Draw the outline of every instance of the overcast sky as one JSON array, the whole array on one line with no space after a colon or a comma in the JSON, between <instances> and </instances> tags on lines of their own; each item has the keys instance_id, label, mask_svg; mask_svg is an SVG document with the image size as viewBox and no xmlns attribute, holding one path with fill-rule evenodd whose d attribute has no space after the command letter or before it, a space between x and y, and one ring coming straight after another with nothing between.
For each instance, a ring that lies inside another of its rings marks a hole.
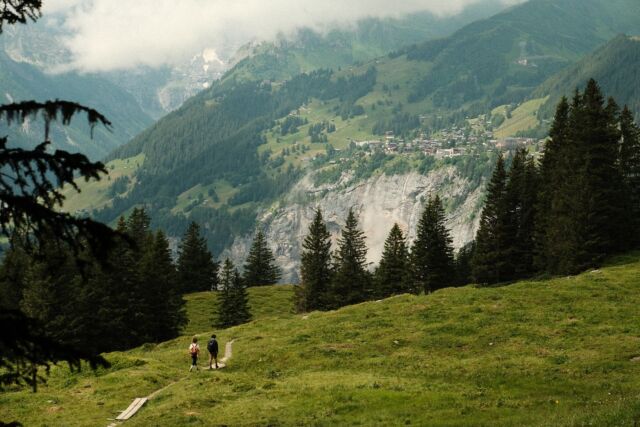
<instances>
[{"instance_id":1,"label":"overcast sky","mask_svg":"<svg viewBox=\"0 0 640 427\"><path fill-rule=\"evenodd\" d=\"M279 33L287 34L302 26L321 30L348 25L366 17L398 17L413 12L427 10L439 15L455 14L469 4L480 3L486 0L45 0L44 16L59 13L65 15L64 26L72 35L65 41L74 58L70 68L89 72L131 68L142 65L155 66L175 64L206 48L221 49L230 44L243 44L252 40L271 40ZM509 5L523 0L501 0Z\"/></svg>"}]
</instances>

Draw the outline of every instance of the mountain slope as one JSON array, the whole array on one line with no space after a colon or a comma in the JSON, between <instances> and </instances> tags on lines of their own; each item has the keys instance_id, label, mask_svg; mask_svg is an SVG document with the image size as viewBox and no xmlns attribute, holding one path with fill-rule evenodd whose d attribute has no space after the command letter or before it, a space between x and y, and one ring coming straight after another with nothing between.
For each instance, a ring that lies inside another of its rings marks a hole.
<instances>
[{"instance_id":1,"label":"mountain slope","mask_svg":"<svg viewBox=\"0 0 640 427\"><path fill-rule=\"evenodd\" d=\"M445 39L414 46L393 55L334 71L323 70L296 76L286 81L248 81L235 77L239 69L231 70L223 80L195 97L113 154L112 158L127 158L143 154L145 159L127 193L110 201L93 214L109 223L133 206L147 205L156 223L173 235L180 235L190 220L201 222L208 235L209 243L217 255L253 230L257 218L266 218L270 212L288 212L287 206L310 210L322 197L337 197L343 189L370 186L379 175L405 175L414 170L425 176L443 176L453 163L458 169L455 179L468 185L446 201L452 220L463 218L473 225L478 206L458 211L468 195L473 195L490 169L483 143L467 147L470 155L460 159L436 161L427 156L374 155L353 149L356 142L386 139L387 131L404 141L430 137L449 127L467 128L467 118L489 113L494 105L518 103L559 68L572 64L610 36L624 30L640 30L640 8L635 0L534 0L468 26ZM420 208L419 188L403 201L413 208L391 214L387 219L405 221L407 213ZM309 181L312 187L293 202L285 196L294 185ZM279 238L275 253L289 254L297 245ZM428 80L439 83L434 91L424 91ZM296 230L304 221L288 224ZM328 187L315 188L321 179ZM344 203L360 204L354 197ZM520 123L533 124L526 116ZM473 235L467 229L460 236ZM483 159L474 164L475 155ZM243 244L234 246L239 253Z\"/></svg>"},{"instance_id":2,"label":"mountain slope","mask_svg":"<svg viewBox=\"0 0 640 427\"><path fill-rule=\"evenodd\" d=\"M4 103L31 100L44 101L50 99L62 99L75 101L96 109L106 116L113 124L112 132L96 126L93 140L87 127L80 118L74 120L69 127L54 126L51 139L55 147L75 152L81 152L93 159L101 159L117 147L127 142L152 123L151 118L141 110L133 97L104 78L74 74L50 75L44 73L32 65L13 61L3 53L0 53L0 94ZM11 141L23 144L42 143L44 125L37 121L22 127L15 125L11 128Z\"/></svg>"},{"instance_id":3,"label":"mountain slope","mask_svg":"<svg viewBox=\"0 0 640 427\"><path fill-rule=\"evenodd\" d=\"M395 19L364 19L354 24L352 28L333 30L324 35L309 29L298 30L293 36L281 37L276 42L267 42L241 48L239 55L245 58L239 59L232 70L224 76L224 80L238 81L251 80L285 80L301 73L307 73L320 68L336 69L371 60L408 45L447 36L471 22L488 17L504 9L504 4L498 0L491 0L465 7L460 13L449 16L436 16L428 12L421 12Z\"/></svg>"},{"instance_id":4,"label":"mountain slope","mask_svg":"<svg viewBox=\"0 0 640 427\"><path fill-rule=\"evenodd\" d=\"M164 388L127 423L133 426L202 424L209 425L381 425L513 426L584 425L612 426L633 425L640 417L640 368L638 342L640 326L636 320L640 294L640 257L635 253L610 266L573 277L518 283L506 287L445 289L426 296L399 296L379 302L370 302L327 313L314 312L306 316L289 314L283 305L278 317L262 318L243 326L217 332L222 345L234 338L233 357L224 371L189 373L187 349L191 334L157 345L149 344L128 352L107 355L114 367L96 372L69 373L65 366L54 368L49 384L34 394L29 391L13 391L0 395L0 416L4 419L17 419L28 425L43 422L58 425L95 425L127 407L133 399ZM205 328L198 335L202 341L212 333Z\"/></svg>"},{"instance_id":5,"label":"mountain slope","mask_svg":"<svg viewBox=\"0 0 640 427\"><path fill-rule=\"evenodd\" d=\"M458 31L451 37L443 40L428 42L406 52L408 59L415 61L423 61L430 64L430 70L413 89L410 99L416 101L428 98L437 106L456 108L475 103L491 107L521 100L548 77L621 32L640 32L640 3L633 0L532 0L524 4L510 9L486 20L473 23Z\"/></svg>"},{"instance_id":6,"label":"mountain slope","mask_svg":"<svg viewBox=\"0 0 640 427\"><path fill-rule=\"evenodd\" d=\"M576 88L583 89L590 78L595 78L606 94L613 97L622 105L626 104L636 113L636 117L640 117L640 39L636 36L628 36L620 35L596 51L573 66L546 81L533 93L532 97L539 97L551 95L550 99L541 107L540 116L546 118L550 118L561 96L566 96L571 98Z\"/></svg>"}]
</instances>

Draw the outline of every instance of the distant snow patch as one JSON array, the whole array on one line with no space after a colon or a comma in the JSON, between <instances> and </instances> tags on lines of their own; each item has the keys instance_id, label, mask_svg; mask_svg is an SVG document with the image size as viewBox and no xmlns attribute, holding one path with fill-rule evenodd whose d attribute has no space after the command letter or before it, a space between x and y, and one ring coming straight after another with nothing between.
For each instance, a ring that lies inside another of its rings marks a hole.
<instances>
[{"instance_id":1,"label":"distant snow patch","mask_svg":"<svg viewBox=\"0 0 640 427\"><path fill-rule=\"evenodd\" d=\"M215 50L210 48L208 48L203 50L202 55L203 60L207 63L216 62L220 64L224 64L224 63L218 56Z\"/></svg>"}]
</instances>

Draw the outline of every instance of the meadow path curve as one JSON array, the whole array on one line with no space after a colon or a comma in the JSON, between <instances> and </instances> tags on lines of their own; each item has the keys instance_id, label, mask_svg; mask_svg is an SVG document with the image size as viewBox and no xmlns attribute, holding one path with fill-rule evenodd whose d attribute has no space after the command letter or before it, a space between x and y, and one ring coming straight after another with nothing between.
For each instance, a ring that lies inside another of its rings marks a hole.
<instances>
[{"instance_id":1,"label":"meadow path curve","mask_svg":"<svg viewBox=\"0 0 640 427\"><path fill-rule=\"evenodd\" d=\"M108 425L107 427L116 427L136 414L139 409L148 401L151 400L170 387L187 378L186 377L173 382L155 391L145 398L136 398L129 407L118 416L115 421ZM235 340L232 340L226 343L224 356L219 360L220 368L224 367L227 361L231 359L233 355L233 344Z\"/></svg>"}]
</instances>

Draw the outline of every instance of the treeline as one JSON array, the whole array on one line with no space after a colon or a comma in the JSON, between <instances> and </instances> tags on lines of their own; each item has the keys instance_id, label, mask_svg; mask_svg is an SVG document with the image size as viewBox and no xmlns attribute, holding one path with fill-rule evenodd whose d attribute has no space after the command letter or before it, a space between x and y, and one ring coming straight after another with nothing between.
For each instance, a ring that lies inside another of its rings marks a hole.
<instances>
[{"instance_id":1,"label":"treeline","mask_svg":"<svg viewBox=\"0 0 640 427\"><path fill-rule=\"evenodd\" d=\"M507 174L503 158L499 159L490 183L476 243L473 265L475 279L481 283L495 283L523 278L542 273L555 274L574 274L600 264L605 257L637 247L640 243L640 133L632 114L626 106L622 111L611 97L606 103L597 82L590 80L583 93L576 92L570 103L565 97L559 103L542 158L538 166L523 150L516 154Z\"/></svg>"},{"instance_id":2,"label":"treeline","mask_svg":"<svg viewBox=\"0 0 640 427\"><path fill-rule=\"evenodd\" d=\"M400 226L394 225L385 243L382 259L374 273L367 268L365 239L353 211L349 213L336 250L332 253L330 236L321 212L317 211L304 242L301 260L301 283L296 292L296 308L300 311L333 309L341 306L406 292L417 293L474 282L485 285L507 282L543 274L573 274L598 265L608 256L640 246L640 128L634 123L632 112L626 107L621 111L612 98L605 102L597 83L591 79L583 94L577 91L571 103L564 99L559 104L543 156L538 163L523 149L516 152L508 169L502 154L498 159L488 187L479 229L475 240L458 251L455 258L441 200L436 196L430 198L419 222L414 243L410 247Z\"/></svg>"},{"instance_id":3,"label":"treeline","mask_svg":"<svg viewBox=\"0 0 640 427\"><path fill-rule=\"evenodd\" d=\"M268 246L264 232L258 231L255 236L244 266L244 273L241 275L235 265L228 258L224 261L220 275L219 298L217 316L215 322L216 326L225 328L248 322L252 317L248 300L247 287L273 285L277 283L281 277L281 272L275 261L274 255Z\"/></svg>"},{"instance_id":4,"label":"treeline","mask_svg":"<svg viewBox=\"0 0 640 427\"><path fill-rule=\"evenodd\" d=\"M336 131L336 127L335 124L325 121L318 123L314 124L309 127L308 134L310 137L312 143L327 143L328 141L326 133L332 133Z\"/></svg>"},{"instance_id":5,"label":"treeline","mask_svg":"<svg viewBox=\"0 0 640 427\"><path fill-rule=\"evenodd\" d=\"M445 213L440 197L434 196L429 199L418 224L416 239L410 247L403 232L397 224L393 226L385 242L382 258L375 272L370 272L366 258L367 250L364 233L360 230L355 213L350 209L335 252L331 250L331 237L320 210L316 211L315 217L304 240L301 258L301 284L296 289L296 307L297 311L326 310L374 299L385 298L395 294L429 292L442 288L467 283L458 274L450 234L445 225Z\"/></svg>"},{"instance_id":6,"label":"treeline","mask_svg":"<svg viewBox=\"0 0 640 427\"><path fill-rule=\"evenodd\" d=\"M24 250L17 242L5 254L0 270L0 306L7 309L18 309L41 325L47 337L59 343L76 346L91 354L127 349L149 342L160 342L176 337L186 322L182 293L216 289L218 265L214 262L197 225L192 223L179 246L177 263L173 260L169 242L162 231L151 232L149 215L142 209L135 208L129 217L120 219L117 230L122 237L110 251L105 259L97 259L89 253L75 253L72 248L60 243L46 244L35 252Z\"/></svg>"}]
</instances>

